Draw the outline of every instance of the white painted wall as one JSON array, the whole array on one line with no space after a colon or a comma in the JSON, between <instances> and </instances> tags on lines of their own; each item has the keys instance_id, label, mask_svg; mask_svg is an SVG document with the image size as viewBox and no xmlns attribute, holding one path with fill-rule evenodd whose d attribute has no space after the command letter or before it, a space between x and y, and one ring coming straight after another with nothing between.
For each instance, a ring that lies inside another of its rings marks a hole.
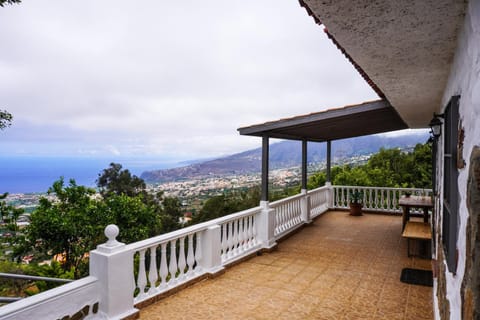
<instances>
[{"instance_id":1,"label":"white painted wall","mask_svg":"<svg viewBox=\"0 0 480 320\"><path fill-rule=\"evenodd\" d=\"M457 274L448 273L446 277L447 283L447 297L450 303L450 319L461 319L461 300L460 291L465 269L466 245L466 226L468 214L466 203L466 191L469 167L469 161L472 149L475 145L480 146L480 0L471 0L467 5L465 20L459 36L455 58L443 97L442 108L446 106L452 96L460 94L460 116L465 132L463 156L467 166L460 170L458 180L460 197L459 220L459 235L457 245L459 252ZM443 181L442 175L437 181ZM442 154L439 158L444 159ZM438 305L436 313L438 316ZM444 164L440 164L441 169Z\"/></svg>"}]
</instances>

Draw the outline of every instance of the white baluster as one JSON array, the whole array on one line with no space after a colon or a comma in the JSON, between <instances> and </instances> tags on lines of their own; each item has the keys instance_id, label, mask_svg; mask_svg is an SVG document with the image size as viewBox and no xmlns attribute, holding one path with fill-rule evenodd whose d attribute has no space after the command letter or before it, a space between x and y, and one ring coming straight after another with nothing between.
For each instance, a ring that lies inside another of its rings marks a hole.
<instances>
[{"instance_id":1,"label":"white baluster","mask_svg":"<svg viewBox=\"0 0 480 320\"><path fill-rule=\"evenodd\" d=\"M156 250L157 246L155 246L150 248L150 261L149 274L148 278L150 283L150 288L148 292L150 294L154 294L156 291L156 285L158 278L157 270L156 255Z\"/></svg>"},{"instance_id":2,"label":"white baluster","mask_svg":"<svg viewBox=\"0 0 480 320\"><path fill-rule=\"evenodd\" d=\"M243 224L243 218L239 218L237 223L238 225L238 240L237 251L240 253L244 251L244 246L243 248L244 242L243 244L244 239Z\"/></svg>"},{"instance_id":3,"label":"white baluster","mask_svg":"<svg viewBox=\"0 0 480 320\"><path fill-rule=\"evenodd\" d=\"M227 235L228 241L228 257L232 257L233 255L233 224L234 223L230 222L228 224L228 237Z\"/></svg>"},{"instance_id":4,"label":"white baluster","mask_svg":"<svg viewBox=\"0 0 480 320\"><path fill-rule=\"evenodd\" d=\"M243 249L244 251L248 249L249 245L249 241L248 226L249 217L248 216L243 218L243 237L242 235L243 241Z\"/></svg>"},{"instance_id":5,"label":"white baluster","mask_svg":"<svg viewBox=\"0 0 480 320\"><path fill-rule=\"evenodd\" d=\"M368 205L369 210L370 209L373 209L373 200L372 191L374 190L370 189L368 191L369 196Z\"/></svg>"},{"instance_id":6,"label":"white baluster","mask_svg":"<svg viewBox=\"0 0 480 320\"><path fill-rule=\"evenodd\" d=\"M391 203L390 192L387 188L386 193L387 191L387 205L386 210L389 211L391 210Z\"/></svg>"},{"instance_id":7,"label":"white baluster","mask_svg":"<svg viewBox=\"0 0 480 320\"><path fill-rule=\"evenodd\" d=\"M159 273L161 278L161 282L160 287L164 289L167 285L168 268L167 263L167 243L162 243L161 246L161 254L160 271Z\"/></svg>"},{"instance_id":8,"label":"white baluster","mask_svg":"<svg viewBox=\"0 0 480 320\"><path fill-rule=\"evenodd\" d=\"M252 245L256 245L257 243L257 239L256 237L258 233L257 232L257 228L256 215L252 215L251 218L251 233Z\"/></svg>"},{"instance_id":9,"label":"white baluster","mask_svg":"<svg viewBox=\"0 0 480 320\"><path fill-rule=\"evenodd\" d=\"M279 232L282 232L284 230L285 218L285 210L283 205L282 205L278 207L280 217Z\"/></svg>"},{"instance_id":10,"label":"white baluster","mask_svg":"<svg viewBox=\"0 0 480 320\"><path fill-rule=\"evenodd\" d=\"M194 234L189 234L188 237L188 251L187 258L188 270L187 274L190 275L192 274L194 266L195 261L194 254L194 245L193 238Z\"/></svg>"},{"instance_id":11,"label":"white baluster","mask_svg":"<svg viewBox=\"0 0 480 320\"><path fill-rule=\"evenodd\" d=\"M248 242L248 246L249 248L255 245L254 230L255 232L253 221L254 223L254 215L253 215L249 217L248 218L248 237L249 241Z\"/></svg>"},{"instance_id":12,"label":"white baluster","mask_svg":"<svg viewBox=\"0 0 480 320\"><path fill-rule=\"evenodd\" d=\"M139 269L137 283L139 290L138 298L145 296L145 289L147 282L146 272L145 267L145 255L146 249L144 249L139 251Z\"/></svg>"},{"instance_id":13,"label":"white baluster","mask_svg":"<svg viewBox=\"0 0 480 320\"><path fill-rule=\"evenodd\" d=\"M338 196L339 192L338 193L338 188L336 187L333 189L335 193L335 203L334 207L340 207L340 200Z\"/></svg>"},{"instance_id":14,"label":"white baluster","mask_svg":"<svg viewBox=\"0 0 480 320\"><path fill-rule=\"evenodd\" d=\"M185 242L184 244L185 237L181 237L179 240L180 242L179 259L178 263L178 267L180 271L179 278L180 281L184 280L185 276L186 259L185 258Z\"/></svg>"},{"instance_id":15,"label":"white baluster","mask_svg":"<svg viewBox=\"0 0 480 320\"><path fill-rule=\"evenodd\" d=\"M233 253L235 257L238 253L238 244L239 240L238 235L238 219L232 222L233 228Z\"/></svg>"},{"instance_id":16,"label":"white baluster","mask_svg":"<svg viewBox=\"0 0 480 320\"><path fill-rule=\"evenodd\" d=\"M226 223L222 225L222 239L221 243L222 253L222 260L226 260L227 258L228 241L227 234L227 225Z\"/></svg>"},{"instance_id":17,"label":"white baluster","mask_svg":"<svg viewBox=\"0 0 480 320\"><path fill-rule=\"evenodd\" d=\"M174 284L176 284L177 280L176 277L176 273L178 268L177 266L176 247L176 240L172 240L171 242L170 240L170 263L169 267L170 279L169 283Z\"/></svg>"},{"instance_id":18,"label":"white baluster","mask_svg":"<svg viewBox=\"0 0 480 320\"><path fill-rule=\"evenodd\" d=\"M273 210L275 210L275 222L276 220L275 229L275 234L280 233L281 220L281 216L280 207L277 207Z\"/></svg>"},{"instance_id":19,"label":"white baluster","mask_svg":"<svg viewBox=\"0 0 480 320\"><path fill-rule=\"evenodd\" d=\"M202 268L199 262L201 261L203 257L202 249L202 237L201 232L197 232L199 233L196 233L196 239L195 256L196 264L195 271L198 275L199 274L202 272Z\"/></svg>"},{"instance_id":20,"label":"white baluster","mask_svg":"<svg viewBox=\"0 0 480 320\"><path fill-rule=\"evenodd\" d=\"M301 209L301 200L300 198L297 202L297 223L301 223L302 222Z\"/></svg>"}]
</instances>

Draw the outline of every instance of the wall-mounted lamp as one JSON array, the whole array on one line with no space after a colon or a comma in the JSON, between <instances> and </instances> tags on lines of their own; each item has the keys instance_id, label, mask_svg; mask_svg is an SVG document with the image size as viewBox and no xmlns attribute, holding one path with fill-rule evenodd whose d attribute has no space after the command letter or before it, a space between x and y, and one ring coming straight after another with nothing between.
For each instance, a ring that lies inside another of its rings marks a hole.
<instances>
[{"instance_id":1,"label":"wall-mounted lamp","mask_svg":"<svg viewBox=\"0 0 480 320\"><path fill-rule=\"evenodd\" d=\"M443 122L439 119L444 117L444 115L442 114L435 114L434 112L434 116L430 122L429 125L431 129L431 132L435 139L438 139L441 135L442 126Z\"/></svg>"}]
</instances>

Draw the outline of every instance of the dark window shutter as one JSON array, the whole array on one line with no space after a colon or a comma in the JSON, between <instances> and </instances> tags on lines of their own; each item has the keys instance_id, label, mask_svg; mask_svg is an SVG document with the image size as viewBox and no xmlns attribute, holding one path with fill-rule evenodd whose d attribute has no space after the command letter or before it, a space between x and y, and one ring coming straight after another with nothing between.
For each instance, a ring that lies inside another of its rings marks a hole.
<instances>
[{"instance_id":1,"label":"dark window shutter","mask_svg":"<svg viewBox=\"0 0 480 320\"><path fill-rule=\"evenodd\" d=\"M458 179L457 158L458 136L459 112L459 96L454 96L451 99L445 111L444 134L444 184L443 188L444 194L442 238L447 264L450 272L455 273L457 264L456 249L456 244L458 237Z\"/></svg>"}]
</instances>

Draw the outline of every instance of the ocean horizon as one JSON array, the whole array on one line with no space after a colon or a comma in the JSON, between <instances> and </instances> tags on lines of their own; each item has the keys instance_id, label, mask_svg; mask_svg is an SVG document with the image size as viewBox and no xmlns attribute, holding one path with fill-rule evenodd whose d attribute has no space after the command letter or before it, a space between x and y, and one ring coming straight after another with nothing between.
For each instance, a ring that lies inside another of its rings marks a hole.
<instances>
[{"instance_id":1,"label":"ocean horizon","mask_svg":"<svg viewBox=\"0 0 480 320\"><path fill-rule=\"evenodd\" d=\"M46 193L53 183L61 177L64 177L66 185L70 179L74 179L78 185L82 185L90 187L95 187L95 182L99 174L113 162L122 164L123 169L127 169L133 174L140 176L142 172L149 170L164 169L176 167L182 165L178 162L165 160L129 158L122 159L58 157L0 157L0 194L7 192L11 194L25 193Z\"/></svg>"}]
</instances>

